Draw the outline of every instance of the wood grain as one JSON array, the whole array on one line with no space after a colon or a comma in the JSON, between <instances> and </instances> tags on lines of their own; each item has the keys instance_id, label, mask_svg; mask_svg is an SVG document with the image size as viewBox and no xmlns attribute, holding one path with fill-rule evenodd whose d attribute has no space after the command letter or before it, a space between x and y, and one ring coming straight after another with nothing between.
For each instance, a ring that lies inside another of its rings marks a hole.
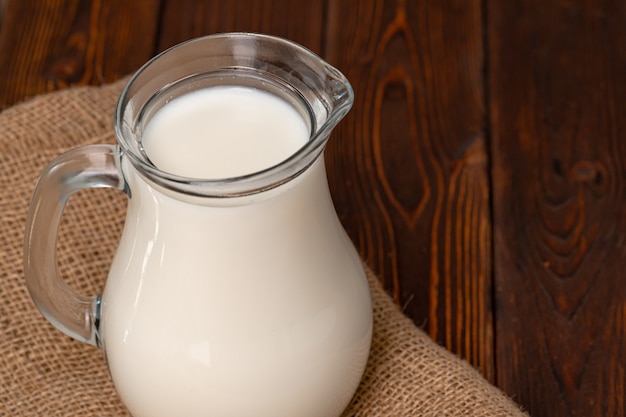
<instances>
[{"instance_id":1,"label":"wood grain","mask_svg":"<svg viewBox=\"0 0 626 417\"><path fill-rule=\"evenodd\" d=\"M363 256L382 279L386 287L408 316L427 329L433 338L471 362L488 378L493 378L491 292L491 232L483 101L481 9L479 1L399 1L329 2L326 59L344 71L354 86L356 101L352 111L336 130L326 154L330 180L340 217Z\"/></svg>"},{"instance_id":2,"label":"wood grain","mask_svg":"<svg viewBox=\"0 0 626 417\"><path fill-rule=\"evenodd\" d=\"M346 74L354 86L356 98L353 110L335 131L326 153L330 184L341 220L363 256L384 281L385 287L407 314L441 344L461 355L531 412L532 417L626 416L626 288L621 275L626 266L626 218L623 180L626 176L626 119L620 115L626 103L626 3L618 0L507 1L485 0L239 0L0 0L0 109L36 94L76 85L100 85L134 71L157 52L191 37L226 31L257 31L287 37L310 48Z\"/></svg>"},{"instance_id":3,"label":"wood grain","mask_svg":"<svg viewBox=\"0 0 626 417\"><path fill-rule=\"evenodd\" d=\"M72 85L99 84L112 81L135 70L153 55L159 5L159 0L74 0L70 1L58 0L7 0L4 4L3 18L0 24L0 75L0 109L30 96Z\"/></svg>"},{"instance_id":4,"label":"wood grain","mask_svg":"<svg viewBox=\"0 0 626 417\"><path fill-rule=\"evenodd\" d=\"M325 0L294 1L290 0L215 0L211 1L201 0L163 0L163 12L161 16L161 31L158 43L161 50L191 38L221 32L258 32L283 37L303 45L319 54L323 44Z\"/></svg>"},{"instance_id":5,"label":"wood grain","mask_svg":"<svg viewBox=\"0 0 626 417\"><path fill-rule=\"evenodd\" d=\"M490 89L493 141L493 193L495 238L496 319L498 384L527 407L533 416L626 416L624 361L626 354L626 288L621 277L626 266L625 230L626 226L624 180L626 176L626 119L620 114L626 99L626 25L626 7L623 2L599 1L549 2L534 1L489 2Z\"/></svg>"}]
</instances>

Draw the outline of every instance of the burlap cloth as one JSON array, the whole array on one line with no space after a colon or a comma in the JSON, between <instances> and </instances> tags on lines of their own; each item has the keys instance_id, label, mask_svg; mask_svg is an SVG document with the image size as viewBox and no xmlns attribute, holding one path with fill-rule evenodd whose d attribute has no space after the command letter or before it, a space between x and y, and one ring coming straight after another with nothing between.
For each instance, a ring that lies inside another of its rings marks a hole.
<instances>
[{"instance_id":1,"label":"burlap cloth","mask_svg":"<svg viewBox=\"0 0 626 417\"><path fill-rule=\"evenodd\" d=\"M80 145L96 143L113 143L112 114L122 84L118 82L101 88L83 87L40 96L0 113L0 416L127 416L127 412L117 397L100 351L69 338L49 325L33 304L25 287L22 270L22 246L27 206L37 178L43 167L58 154ZM374 306L374 333L370 360L360 387L345 416L482 416L524 416L517 406L469 365L437 345L400 312L368 270ZM99 293L123 223L126 198L122 193L111 190L89 190L73 195L65 212L59 238L58 258L60 270L70 284L89 294Z\"/></svg>"}]
</instances>

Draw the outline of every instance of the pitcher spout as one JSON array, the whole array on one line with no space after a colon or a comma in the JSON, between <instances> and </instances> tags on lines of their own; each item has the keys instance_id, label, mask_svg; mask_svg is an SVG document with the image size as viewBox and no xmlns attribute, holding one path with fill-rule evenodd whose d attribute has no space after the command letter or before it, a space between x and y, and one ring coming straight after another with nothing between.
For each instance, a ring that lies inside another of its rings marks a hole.
<instances>
[{"instance_id":1,"label":"pitcher spout","mask_svg":"<svg viewBox=\"0 0 626 417\"><path fill-rule=\"evenodd\" d=\"M354 99L354 93L351 85L344 75L335 68L326 64L324 70L326 77L327 106L328 118L324 124L320 128L319 134L327 137L335 127L351 109Z\"/></svg>"}]
</instances>

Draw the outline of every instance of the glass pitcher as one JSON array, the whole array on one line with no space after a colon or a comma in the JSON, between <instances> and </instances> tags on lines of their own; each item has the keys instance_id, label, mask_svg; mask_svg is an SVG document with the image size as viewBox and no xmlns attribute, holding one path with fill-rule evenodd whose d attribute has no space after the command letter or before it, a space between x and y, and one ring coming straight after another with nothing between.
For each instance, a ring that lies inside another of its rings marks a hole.
<instances>
[{"instance_id":1,"label":"glass pitcher","mask_svg":"<svg viewBox=\"0 0 626 417\"><path fill-rule=\"evenodd\" d=\"M43 171L33 196L26 226L25 279L35 304L52 324L75 339L102 347L116 390L134 417L189 416L338 417L354 395L367 361L372 331L371 300L361 261L337 218L327 184L323 152L331 131L352 106L353 92L345 77L310 51L289 41L265 35L232 33L198 38L173 47L152 59L131 78L119 98L114 121L118 145L89 145L62 154ZM144 132L157 111L185 94L219 86L238 86L268 93L285 101L300 115L308 128L308 139L293 155L273 166L235 177L212 179L182 177L162 170L149 159L142 142ZM59 223L67 198L76 191L94 187L118 188L128 196L127 217L102 295L86 296L65 285L57 272L55 248Z\"/></svg>"}]
</instances>

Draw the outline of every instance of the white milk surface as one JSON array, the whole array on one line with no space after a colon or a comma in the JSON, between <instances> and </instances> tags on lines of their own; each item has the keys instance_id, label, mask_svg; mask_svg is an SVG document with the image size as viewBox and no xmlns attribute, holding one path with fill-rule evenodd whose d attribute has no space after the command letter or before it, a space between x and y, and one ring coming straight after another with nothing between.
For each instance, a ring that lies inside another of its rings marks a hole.
<instances>
[{"instance_id":1,"label":"white milk surface","mask_svg":"<svg viewBox=\"0 0 626 417\"><path fill-rule=\"evenodd\" d=\"M358 386L368 355L372 329L371 302L360 259L338 220L331 200L322 157L287 186L278 187L268 199L229 206L196 205L160 190L138 173L126 157L121 166L131 191L125 226L102 298L101 333L109 367L115 386L134 417L210 416L217 417L338 417ZM309 135L298 113L283 102L264 93L238 87L192 93L164 106L146 128L145 150L152 161L163 170L190 177L225 177L248 173L280 162L298 149Z\"/></svg>"},{"instance_id":2,"label":"white milk surface","mask_svg":"<svg viewBox=\"0 0 626 417\"><path fill-rule=\"evenodd\" d=\"M152 163L163 171L191 178L216 179L235 177L259 171L273 166L285 160L305 144L309 136L307 126L294 108L283 100L271 94L250 88L237 86L221 86L196 91L175 99L159 110L149 123L143 134L142 144Z\"/></svg>"}]
</instances>

